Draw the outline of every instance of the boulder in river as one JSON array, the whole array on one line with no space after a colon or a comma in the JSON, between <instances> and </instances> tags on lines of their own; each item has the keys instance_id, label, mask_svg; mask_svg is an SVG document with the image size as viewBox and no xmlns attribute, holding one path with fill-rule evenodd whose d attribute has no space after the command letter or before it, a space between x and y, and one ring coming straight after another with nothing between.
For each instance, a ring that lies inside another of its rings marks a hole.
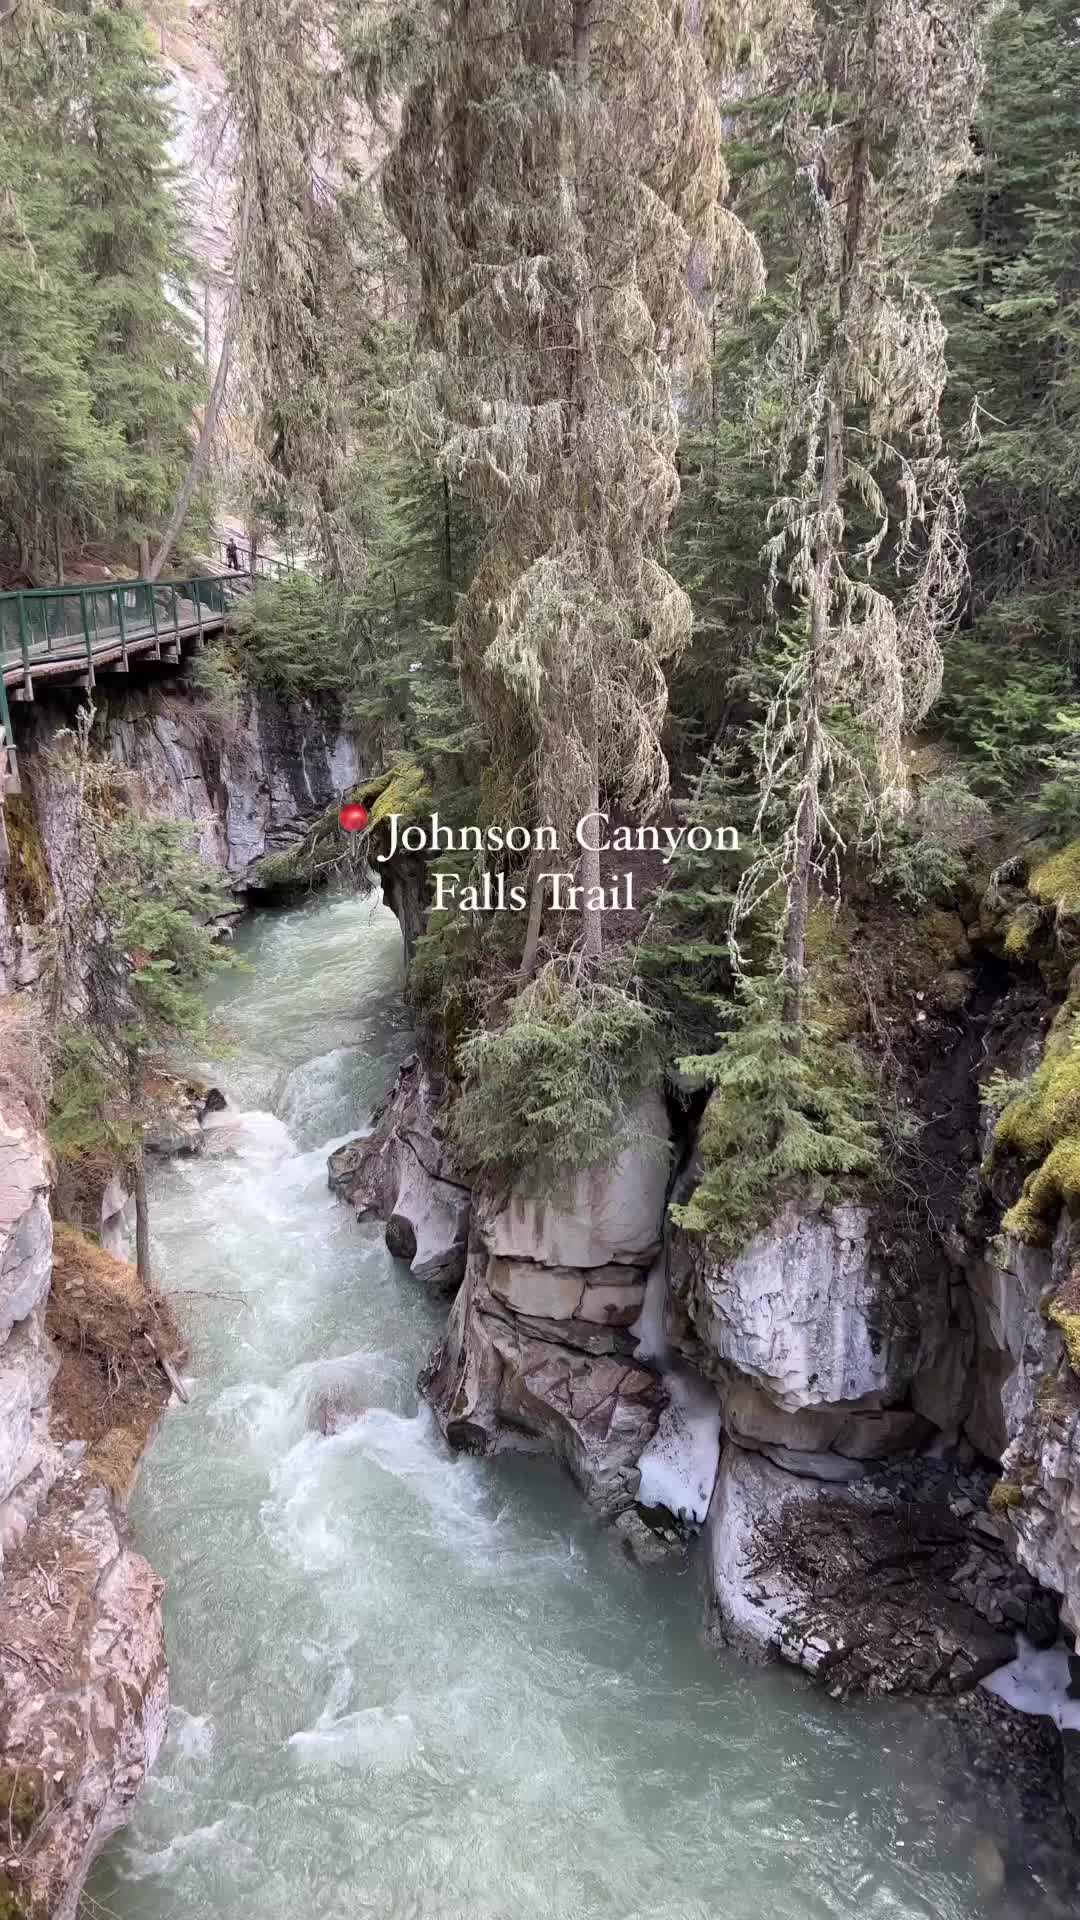
<instances>
[{"instance_id":1,"label":"boulder in river","mask_svg":"<svg viewBox=\"0 0 1080 1920\"><path fill-rule=\"evenodd\" d=\"M306 1423L309 1429L330 1437L365 1417L370 1410L368 1402L356 1388L343 1383L318 1389L309 1398L306 1411Z\"/></svg>"},{"instance_id":2,"label":"boulder in river","mask_svg":"<svg viewBox=\"0 0 1080 1920\"><path fill-rule=\"evenodd\" d=\"M386 1222L386 1245L394 1257L408 1261L413 1275L440 1293L455 1291L465 1271L472 1198L446 1137L440 1113L438 1088L413 1055L403 1063L393 1088L374 1114L371 1133L348 1142L331 1155L328 1164L330 1189L355 1208L358 1218L375 1217Z\"/></svg>"}]
</instances>

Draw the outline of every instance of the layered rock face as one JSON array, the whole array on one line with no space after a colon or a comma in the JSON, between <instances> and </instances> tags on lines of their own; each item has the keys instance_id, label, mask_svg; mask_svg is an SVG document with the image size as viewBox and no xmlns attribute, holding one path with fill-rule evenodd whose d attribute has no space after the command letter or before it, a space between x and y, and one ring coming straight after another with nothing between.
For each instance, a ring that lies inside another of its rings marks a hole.
<instances>
[{"instance_id":1,"label":"layered rock face","mask_svg":"<svg viewBox=\"0 0 1080 1920\"><path fill-rule=\"evenodd\" d=\"M332 703L281 695L265 688L246 695L243 712L226 717L189 685L176 679L149 687L133 686L112 697L104 714L104 745L111 759L130 776L134 805L151 816L191 824L200 854L239 893L255 894L273 885L274 860L297 845L309 829L365 771L357 739ZM40 968L36 956L38 927L60 901L69 900L78 880L70 853L77 802L72 781L55 755L60 733L71 724L72 704L41 698L19 721L20 764L27 792L18 808L24 843L19 850L22 873L33 872L41 897L35 902L0 893L0 995L34 983Z\"/></svg>"},{"instance_id":2,"label":"layered rock face","mask_svg":"<svg viewBox=\"0 0 1080 1920\"><path fill-rule=\"evenodd\" d=\"M0 1587L0 1780L19 1779L30 1803L11 1884L56 1920L72 1920L89 1867L109 1836L124 1824L165 1736L168 1713L168 1686L160 1602L162 1587L147 1562L130 1544L126 1525L105 1488L74 1464L59 1481Z\"/></svg>"},{"instance_id":3,"label":"layered rock face","mask_svg":"<svg viewBox=\"0 0 1080 1920\"><path fill-rule=\"evenodd\" d=\"M1071 1492L1080 1421L1044 1390L1063 1344L1038 1307L1053 1283L1046 1255L955 1232L947 1257L898 1266L868 1206L790 1200L737 1257L717 1263L696 1240L664 1228L668 1182L665 1162L641 1154L578 1177L559 1204L471 1195L445 1139L437 1087L413 1057L375 1118L372 1132L333 1156L330 1183L360 1211L387 1220L387 1242L424 1280L456 1293L445 1336L420 1381L450 1442L464 1449L545 1451L560 1460L603 1517L617 1520L635 1557L647 1559L705 1523L708 1632L758 1659L783 1659L825 1679L834 1690L959 1692L1011 1657L1018 1629L1045 1646L1058 1634L1057 1594L1071 1624L1080 1508ZM1056 1422L1054 1446L1042 1430L1022 1506L994 1497L992 1461L1010 1463L1034 1420ZM666 1139L667 1119L657 1098L641 1120Z\"/></svg>"},{"instance_id":4,"label":"layered rock face","mask_svg":"<svg viewBox=\"0 0 1080 1920\"><path fill-rule=\"evenodd\" d=\"M1002 1485L1001 1507L1019 1563L1044 1585L1060 1595L1062 1619L1070 1634L1080 1634L1080 1384L1059 1328L1045 1317L1048 1306L1065 1291L1077 1257L1069 1222L1063 1218L1051 1249L1045 1253L1004 1238L977 1276L984 1288L986 1348L991 1364L1005 1374L1000 1396Z\"/></svg>"},{"instance_id":5,"label":"layered rock face","mask_svg":"<svg viewBox=\"0 0 1080 1920\"><path fill-rule=\"evenodd\" d=\"M668 1397L654 1368L635 1362L632 1328L642 1310L648 1273L660 1248L667 1180L664 1156L628 1153L611 1170L595 1169L578 1177L559 1206L517 1198L504 1205L474 1200L443 1134L436 1088L415 1057L405 1064L369 1135L345 1146L330 1159L330 1185L358 1211L387 1221L387 1246L428 1283L457 1293L444 1341L423 1375L422 1385L447 1436L455 1446L479 1452L513 1449L549 1452L565 1464L579 1486L604 1514L613 1516L632 1505L639 1489L638 1459L655 1435ZM663 1142L668 1138L668 1119L655 1095L639 1116L644 1130Z\"/></svg>"},{"instance_id":6,"label":"layered rock face","mask_svg":"<svg viewBox=\"0 0 1080 1920\"><path fill-rule=\"evenodd\" d=\"M60 1453L48 1437L47 1394L57 1367L44 1333L44 1316L51 1271L52 1228L48 1205L48 1178L43 1145L26 1112L10 1102L9 1117L0 1114L0 1428L0 1562L19 1545L30 1522L61 1468Z\"/></svg>"},{"instance_id":7,"label":"layered rock face","mask_svg":"<svg viewBox=\"0 0 1080 1920\"><path fill-rule=\"evenodd\" d=\"M159 1581L128 1540L125 1523L109 1491L83 1461L84 1443L57 1439L51 1429L50 1391L59 1361L46 1331L53 1253L47 1151L28 1114L8 1096L0 1120L0 1794L9 1809L0 1882L3 1912L41 1912L71 1920L91 1861L106 1839L125 1819L164 1736L168 1705ZM160 1405L169 1392L162 1376Z\"/></svg>"},{"instance_id":8,"label":"layered rock face","mask_svg":"<svg viewBox=\"0 0 1080 1920\"><path fill-rule=\"evenodd\" d=\"M660 1247L667 1170L662 1162L631 1151L610 1168L578 1175L561 1206L515 1198L504 1206L490 1201L476 1207L466 1276L452 1310L446 1337L422 1378L422 1385L451 1444L482 1452L518 1447L546 1450L563 1462L582 1491L609 1518L633 1504L641 1482L637 1461L655 1436L667 1397L654 1370L635 1362L632 1328L643 1307L647 1275ZM668 1127L659 1102L650 1102L641 1119L652 1133Z\"/></svg>"}]
</instances>

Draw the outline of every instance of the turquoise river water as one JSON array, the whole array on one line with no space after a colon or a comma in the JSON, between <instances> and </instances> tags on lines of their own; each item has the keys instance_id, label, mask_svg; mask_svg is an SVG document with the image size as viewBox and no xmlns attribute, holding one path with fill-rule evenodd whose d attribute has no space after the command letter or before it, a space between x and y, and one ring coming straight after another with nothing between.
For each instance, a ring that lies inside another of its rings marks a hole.
<instances>
[{"instance_id":1,"label":"turquoise river water","mask_svg":"<svg viewBox=\"0 0 1080 1920\"><path fill-rule=\"evenodd\" d=\"M837 1705L785 1672L752 1668L700 1645L697 1569L635 1570L592 1520L570 1484L540 1462L453 1457L413 1385L445 1313L386 1252L378 1225L361 1225L327 1193L327 1147L364 1124L410 1040L399 1009L400 936L384 909L352 897L253 918L237 939L251 970L227 975L213 993L232 1045L212 1071L232 1103L223 1152L162 1167L154 1191L154 1260L191 1333L190 1405L173 1404L145 1464L132 1511L140 1543L167 1583L166 1618L174 1704L168 1741L130 1825L95 1869L86 1911L151 1920L655 1920L949 1920L1046 1912L1030 1873L1017 1890L981 1890L977 1862L990 1816L957 1792L920 1714ZM372 1411L329 1438L306 1427L311 1392L340 1379L360 1387Z\"/></svg>"}]
</instances>

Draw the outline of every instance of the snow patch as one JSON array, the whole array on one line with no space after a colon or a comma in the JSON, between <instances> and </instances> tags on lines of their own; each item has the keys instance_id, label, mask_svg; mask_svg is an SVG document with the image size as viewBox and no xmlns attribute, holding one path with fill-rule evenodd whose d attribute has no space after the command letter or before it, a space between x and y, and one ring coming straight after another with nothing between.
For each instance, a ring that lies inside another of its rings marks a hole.
<instances>
[{"instance_id":1,"label":"snow patch","mask_svg":"<svg viewBox=\"0 0 1080 1920\"><path fill-rule=\"evenodd\" d=\"M1068 1694L1070 1675L1068 1650L1063 1644L1041 1651L1019 1634L1017 1655L1013 1660L990 1675L981 1683L985 1689L1019 1711L1051 1718L1059 1729L1080 1730L1080 1699L1069 1699Z\"/></svg>"},{"instance_id":2,"label":"snow patch","mask_svg":"<svg viewBox=\"0 0 1080 1920\"><path fill-rule=\"evenodd\" d=\"M663 1412L657 1433L638 1461L641 1478L638 1499L644 1507L663 1507L687 1523L701 1525L705 1520L718 1469L721 1437L720 1408L714 1395L704 1382L686 1373L669 1372L663 1378L671 1400Z\"/></svg>"},{"instance_id":3,"label":"snow patch","mask_svg":"<svg viewBox=\"0 0 1080 1920\"><path fill-rule=\"evenodd\" d=\"M688 1524L701 1525L705 1520L718 1470L721 1435L721 1412L715 1391L698 1376L674 1361L664 1333L664 1312L666 1293L666 1262L662 1255L650 1270L640 1316L631 1330L637 1341L635 1358L660 1366L669 1403L662 1414L657 1433L639 1458L640 1486L638 1498L642 1507L663 1507Z\"/></svg>"}]
</instances>

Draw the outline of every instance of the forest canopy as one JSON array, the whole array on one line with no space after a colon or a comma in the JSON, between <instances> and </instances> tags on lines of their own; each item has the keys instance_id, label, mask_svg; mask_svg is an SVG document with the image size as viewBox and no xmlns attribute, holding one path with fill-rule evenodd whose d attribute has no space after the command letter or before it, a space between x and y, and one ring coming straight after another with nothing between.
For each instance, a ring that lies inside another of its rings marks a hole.
<instances>
[{"instance_id":1,"label":"forest canopy","mask_svg":"<svg viewBox=\"0 0 1080 1920\"><path fill-rule=\"evenodd\" d=\"M241 0L211 0L202 21L219 79L208 131L230 210L226 268L200 259L176 161L164 44L136 7L70 0L15 10L0 41L0 306L0 541L26 581L47 582L92 546L116 557L199 549L213 504L304 564L252 596L203 676L221 702L251 681L341 703L385 769L384 789L422 793L447 821L571 827L590 810L684 830L678 860L648 876L633 919L600 911L601 857L581 853L581 913L553 914L540 859L502 857L528 908L508 927L457 906L430 916L412 971L413 1008L447 1071L478 1158L510 1179L539 1153L549 1182L623 1133L645 1070L708 1109L702 1181L685 1223L736 1240L785 1180L818 1179L830 1190L881 1178L905 1147L875 972L861 1009L839 1003L833 961L836 931L967 910L1016 846L1034 849L1001 908L1000 944L1061 978L1070 848L1080 832L1077 500L1080 460L1080 30L1058 0L838 0L628 1L614 13L594 0L264 0L253 23ZM583 1125L548 1126L560 1097L513 1129L520 1062L536 1058L553 1085L576 1046L597 1068ZM711 862L685 840L689 824L739 828L739 855ZM214 289L215 350L198 355L193 322ZM755 1163L730 1178L743 1141Z\"/></svg>"}]
</instances>

